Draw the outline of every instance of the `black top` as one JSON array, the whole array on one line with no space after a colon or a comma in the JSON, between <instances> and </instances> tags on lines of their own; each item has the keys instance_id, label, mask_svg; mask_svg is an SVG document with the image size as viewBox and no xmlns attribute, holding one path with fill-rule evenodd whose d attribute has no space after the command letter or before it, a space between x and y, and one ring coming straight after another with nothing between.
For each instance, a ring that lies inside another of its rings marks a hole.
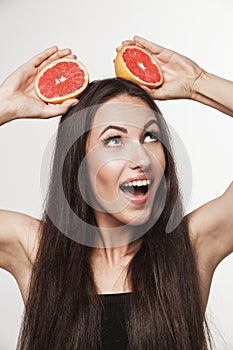
<instances>
[{"instance_id":1,"label":"black top","mask_svg":"<svg viewBox=\"0 0 233 350\"><path fill-rule=\"evenodd\" d=\"M102 350L127 350L128 339L127 336L125 317L126 311L125 309L128 305L130 293L119 293L115 294L105 294L99 295L103 303L104 309L104 315L103 319L101 336L102 342Z\"/></svg>"}]
</instances>

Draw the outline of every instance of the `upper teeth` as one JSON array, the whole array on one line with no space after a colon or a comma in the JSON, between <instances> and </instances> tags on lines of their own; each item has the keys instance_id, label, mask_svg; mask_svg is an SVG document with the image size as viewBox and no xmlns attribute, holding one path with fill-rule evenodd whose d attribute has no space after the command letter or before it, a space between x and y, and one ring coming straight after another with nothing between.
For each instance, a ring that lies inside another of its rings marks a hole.
<instances>
[{"instance_id":1,"label":"upper teeth","mask_svg":"<svg viewBox=\"0 0 233 350\"><path fill-rule=\"evenodd\" d=\"M134 186L140 186L138 187L143 186L149 185L151 184L151 180L137 180L139 181L134 181L128 182L123 184L122 186L128 187L129 185L129 187Z\"/></svg>"}]
</instances>

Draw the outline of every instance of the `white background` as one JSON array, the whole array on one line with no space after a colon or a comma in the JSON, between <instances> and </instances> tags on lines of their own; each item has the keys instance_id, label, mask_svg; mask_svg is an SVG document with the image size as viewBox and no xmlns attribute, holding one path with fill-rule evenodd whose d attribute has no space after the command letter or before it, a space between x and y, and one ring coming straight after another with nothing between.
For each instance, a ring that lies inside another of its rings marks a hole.
<instances>
[{"instance_id":1,"label":"white background","mask_svg":"<svg viewBox=\"0 0 233 350\"><path fill-rule=\"evenodd\" d=\"M1 47L0 66L0 81L18 66L38 52L55 44L61 47L70 47L88 67L91 76L91 80L113 76L114 72L112 61L115 55L115 48L122 40L138 34L169 48L177 51L191 58L208 71L233 81L233 28L232 24L233 8L232 0L198 0L194 1L180 0L146 0L142 1L132 0L119 0L115 2L100 0L96 2L72 0L60 1L36 0L0 0L0 43ZM191 101L178 100L158 103L167 120L179 134L185 145L191 161L193 180L189 180L193 197L186 203L186 212L190 211L211 199L223 193L231 181L233 173L232 151L233 145L233 122L231 118L210 108ZM19 120L2 126L0 132L0 208L19 211L40 218L42 201L40 190L40 169L43 153L49 139L57 126L58 118L48 120ZM233 258L230 256L221 263L216 272L212 286L208 308L208 313L211 319L211 328L216 336L218 350L233 349L232 315L233 311ZM15 347L23 306L20 294L13 278L7 272L0 270L0 350L11 350ZM181 166L183 161L178 156L178 161ZM185 171L181 175L185 179Z\"/></svg>"}]
</instances>

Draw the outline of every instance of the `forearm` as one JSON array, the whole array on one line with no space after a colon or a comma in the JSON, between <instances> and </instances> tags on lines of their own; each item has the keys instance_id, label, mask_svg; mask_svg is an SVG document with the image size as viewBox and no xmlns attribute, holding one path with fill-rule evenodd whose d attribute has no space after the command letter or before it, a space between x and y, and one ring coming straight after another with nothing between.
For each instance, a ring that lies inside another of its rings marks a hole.
<instances>
[{"instance_id":1,"label":"forearm","mask_svg":"<svg viewBox=\"0 0 233 350\"><path fill-rule=\"evenodd\" d=\"M13 108L11 102L4 93L0 86L0 126L15 119L14 117L14 113Z\"/></svg>"},{"instance_id":2,"label":"forearm","mask_svg":"<svg viewBox=\"0 0 233 350\"><path fill-rule=\"evenodd\" d=\"M192 98L197 101L217 109L224 113L229 115L233 117L233 82L219 77L211 73L205 72L196 82L193 87L193 94Z\"/></svg>"}]
</instances>

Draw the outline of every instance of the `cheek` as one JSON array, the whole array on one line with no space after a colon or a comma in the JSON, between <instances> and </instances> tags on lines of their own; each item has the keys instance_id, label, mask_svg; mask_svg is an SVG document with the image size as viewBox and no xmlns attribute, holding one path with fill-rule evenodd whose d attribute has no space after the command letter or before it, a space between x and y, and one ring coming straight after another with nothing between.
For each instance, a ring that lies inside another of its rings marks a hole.
<instances>
[{"instance_id":1,"label":"cheek","mask_svg":"<svg viewBox=\"0 0 233 350\"><path fill-rule=\"evenodd\" d=\"M119 179L123 169L124 165L122 160L116 159L112 159L106 158L106 155L102 154L93 154L93 156L88 157L88 165L89 173L91 184L93 191L103 199L111 200L116 199L119 194Z\"/></svg>"},{"instance_id":2,"label":"cheek","mask_svg":"<svg viewBox=\"0 0 233 350\"><path fill-rule=\"evenodd\" d=\"M122 162L118 160L108 160L107 162L100 164L99 165L97 172L93 174L96 178L96 183L102 184L109 185L111 184L114 189L116 185L119 181L119 179L121 172Z\"/></svg>"},{"instance_id":3,"label":"cheek","mask_svg":"<svg viewBox=\"0 0 233 350\"><path fill-rule=\"evenodd\" d=\"M154 169L154 171L162 177L164 173L166 166L166 161L165 154L163 148L163 147L161 144L152 151L151 149L152 154L152 161Z\"/></svg>"},{"instance_id":4,"label":"cheek","mask_svg":"<svg viewBox=\"0 0 233 350\"><path fill-rule=\"evenodd\" d=\"M99 182L100 183L107 183L111 182L117 178L122 168L123 164L122 156L121 152L117 149L106 149L101 145L97 145L89 150L85 158L86 158L87 166L88 170L91 180L92 184Z\"/></svg>"},{"instance_id":5,"label":"cheek","mask_svg":"<svg viewBox=\"0 0 233 350\"><path fill-rule=\"evenodd\" d=\"M164 173L166 166L166 161L165 154L163 150L163 148L160 154L159 159L160 166L163 172Z\"/></svg>"}]
</instances>

